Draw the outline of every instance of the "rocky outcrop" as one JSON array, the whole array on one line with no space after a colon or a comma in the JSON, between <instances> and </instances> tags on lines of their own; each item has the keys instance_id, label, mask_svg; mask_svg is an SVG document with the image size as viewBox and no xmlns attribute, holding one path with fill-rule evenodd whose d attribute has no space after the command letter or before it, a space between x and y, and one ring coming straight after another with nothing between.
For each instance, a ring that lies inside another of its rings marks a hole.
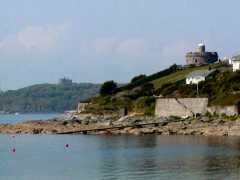
<instances>
[{"instance_id":1,"label":"rocky outcrop","mask_svg":"<svg viewBox=\"0 0 240 180\"><path fill-rule=\"evenodd\" d=\"M85 134L108 134L117 135L121 134L144 135L148 134L165 135L191 135L214 136L240 136L240 119L236 118L232 119L227 118L209 117L204 116L197 118L191 118L183 119L174 117L164 118L160 118L137 116L131 117L127 116L119 119L116 117L106 116L102 116L82 115L68 120L57 119L46 121L31 121L13 125L9 124L4 124L0 125L0 133L11 134L59 134L81 132Z\"/></svg>"}]
</instances>

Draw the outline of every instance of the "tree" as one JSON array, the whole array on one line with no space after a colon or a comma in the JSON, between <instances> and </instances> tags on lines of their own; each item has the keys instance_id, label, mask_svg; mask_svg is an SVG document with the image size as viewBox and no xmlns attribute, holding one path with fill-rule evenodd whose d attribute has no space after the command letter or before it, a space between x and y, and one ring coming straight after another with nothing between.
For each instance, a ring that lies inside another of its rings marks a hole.
<instances>
[{"instance_id":1,"label":"tree","mask_svg":"<svg viewBox=\"0 0 240 180\"><path fill-rule=\"evenodd\" d=\"M146 78L147 76L143 74L139 75L135 77L131 80L131 83L134 83L142 80Z\"/></svg>"},{"instance_id":2,"label":"tree","mask_svg":"<svg viewBox=\"0 0 240 180\"><path fill-rule=\"evenodd\" d=\"M117 87L117 83L113 81L108 81L104 83L103 84L100 89L100 95L104 96L113 94L115 91Z\"/></svg>"},{"instance_id":3,"label":"tree","mask_svg":"<svg viewBox=\"0 0 240 180\"><path fill-rule=\"evenodd\" d=\"M147 83L143 85L142 88L143 95L148 96L149 96L153 95L154 89L154 85L150 83Z\"/></svg>"}]
</instances>

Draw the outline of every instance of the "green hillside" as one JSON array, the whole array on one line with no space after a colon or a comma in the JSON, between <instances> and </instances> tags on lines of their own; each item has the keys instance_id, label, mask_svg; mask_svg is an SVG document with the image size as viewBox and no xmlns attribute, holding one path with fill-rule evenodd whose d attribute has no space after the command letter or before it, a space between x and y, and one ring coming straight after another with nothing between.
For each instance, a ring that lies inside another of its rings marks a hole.
<instances>
[{"instance_id":1,"label":"green hillside","mask_svg":"<svg viewBox=\"0 0 240 180\"><path fill-rule=\"evenodd\" d=\"M75 109L78 102L89 98L97 95L99 91L100 85L87 83L79 83L81 84L73 83L69 84L45 84L35 85L20 89L8 91L1 93L0 98L0 111L13 112L35 113L38 112L62 112L68 110Z\"/></svg>"},{"instance_id":2,"label":"green hillside","mask_svg":"<svg viewBox=\"0 0 240 180\"><path fill-rule=\"evenodd\" d=\"M239 73L233 73L230 67L226 64L222 63L207 65L195 67L183 67L175 65L171 66L168 68L148 76L146 75L140 75L133 78L130 83L122 87L116 89L112 94L101 96L96 97L91 99L92 104L89 107L89 111L94 112L101 112L105 111L114 112L126 107L133 112L142 112L146 114L152 114L154 111L155 100L154 96L162 95L165 97L196 97L198 96L209 97L210 103L215 104L226 104L237 103L240 98L237 92L240 86L240 82ZM186 85L185 80L186 76L192 72L196 70L203 70L206 69L216 69L215 73L209 77L207 79L205 82L199 84L199 95L197 95L196 86L192 85Z\"/></svg>"},{"instance_id":3,"label":"green hillside","mask_svg":"<svg viewBox=\"0 0 240 180\"><path fill-rule=\"evenodd\" d=\"M207 69L210 67L208 66L203 66L199 67L196 67L188 68L181 70L180 70L176 72L158 79L151 81L151 83L153 83L155 89L157 89L161 87L163 87L161 86L168 83L172 83L185 79L187 75L196 70L202 70Z\"/></svg>"}]
</instances>

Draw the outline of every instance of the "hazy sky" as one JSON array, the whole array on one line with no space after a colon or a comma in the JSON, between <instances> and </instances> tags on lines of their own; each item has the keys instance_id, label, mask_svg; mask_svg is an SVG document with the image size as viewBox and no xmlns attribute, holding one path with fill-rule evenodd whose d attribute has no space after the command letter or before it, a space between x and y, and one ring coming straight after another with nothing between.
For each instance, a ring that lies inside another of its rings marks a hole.
<instances>
[{"instance_id":1,"label":"hazy sky","mask_svg":"<svg viewBox=\"0 0 240 180\"><path fill-rule=\"evenodd\" d=\"M149 74L160 70L174 63L183 64L186 51L193 51L199 42L206 42L208 50L218 51L221 57L234 55L240 51L240 42L239 38L240 28L239 14L240 0L234 0L111 0L2 0L0 6L0 78L1 89L14 89L38 83L54 83L61 77L66 76L77 82L101 82L112 79L121 82L126 82L134 76L143 73Z\"/></svg>"}]
</instances>

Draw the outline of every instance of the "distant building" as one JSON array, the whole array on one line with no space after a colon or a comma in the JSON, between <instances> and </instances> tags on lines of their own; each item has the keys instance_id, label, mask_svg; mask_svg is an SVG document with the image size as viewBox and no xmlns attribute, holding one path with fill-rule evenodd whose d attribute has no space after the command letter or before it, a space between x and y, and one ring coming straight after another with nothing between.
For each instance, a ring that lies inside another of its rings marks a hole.
<instances>
[{"instance_id":1,"label":"distant building","mask_svg":"<svg viewBox=\"0 0 240 180\"><path fill-rule=\"evenodd\" d=\"M59 84L62 85L68 85L66 86L71 85L73 84L71 83L73 83L71 79L66 78L62 78L59 80Z\"/></svg>"},{"instance_id":2,"label":"distant building","mask_svg":"<svg viewBox=\"0 0 240 180\"><path fill-rule=\"evenodd\" d=\"M239 70L240 70L240 56L236 56L232 58L231 63L233 68L233 72L235 72Z\"/></svg>"},{"instance_id":3,"label":"distant building","mask_svg":"<svg viewBox=\"0 0 240 180\"><path fill-rule=\"evenodd\" d=\"M208 76L214 72L216 70L197 70L195 71L194 71L186 77L186 84L197 84L202 81L205 81L207 76Z\"/></svg>"},{"instance_id":4,"label":"distant building","mask_svg":"<svg viewBox=\"0 0 240 180\"><path fill-rule=\"evenodd\" d=\"M186 61L187 65L197 65L210 64L215 62L218 61L218 53L216 52L206 52L205 50L205 46L204 44L200 44L199 43L197 52L190 52L186 54Z\"/></svg>"}]
</instances>

